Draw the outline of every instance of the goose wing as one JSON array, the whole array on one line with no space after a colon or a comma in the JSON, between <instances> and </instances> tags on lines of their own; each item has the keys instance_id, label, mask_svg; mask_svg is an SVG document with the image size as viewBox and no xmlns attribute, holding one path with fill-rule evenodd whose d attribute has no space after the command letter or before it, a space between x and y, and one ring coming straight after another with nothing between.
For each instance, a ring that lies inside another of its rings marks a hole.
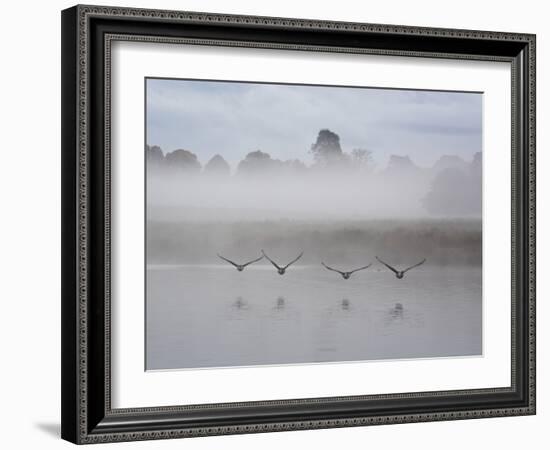
<instances>
[{"instance_id":1,"label":"goose wing","mask_svg":"<svg viewBox=\"0 0 550 450\"><path fill-rule=\"evenodd\" d=\"M223 260L233 265L233 266L238 267L238 266L239 265L234 262L224 257L219 254L217 254L218 257Z\"/></svg>"},{"instance_id":2,"label":"goose wing","mask_svg":"<svg viewBox=\"0 0 550 450\"><path fill-rule=\"evenodd\" d=\"M376 259L392 271L397 274L398 272L398 270L388 264L380 259L380 258L376 256Z\"/></svg>"},{"instance_id":3,"label":"goose wing","mask_svg":"<svg viewBox=\"0 0 550 450\"><path fill-rule=\"evenodd\" d=\"M274 262L264 251L263 248L261 251L264 257L268 259L272 264L274 266L278 269L281 269L281 267Z\"/></svg>"},{"instance_id":4,"label":"goose wing","mask_svg":"<svg viewBox=\"0 0 550 450\"><path fill-rule=\"evenodd\" d=\"M404 272L404 273L412 269L421 265L426 262L426 259L423 259L423 260L416 264L402 271Z\"/></svg>"},{"instance_id":5,"label":"goose wing","mask_svg":"<svg viewBox=\"0 0 550 450\"><path fill-rule=\"evenodd\" d=\"M250 261L242 265L244 267L248 266L249 265L259 261L263 259L264 257L263 255L261 256L260 257Z\"/></svg>"},{"instance_id":6,"label":"goose wing","mask_svg":"<svg viewBox=\"0 0 550 450\"><path fill-rule=\"evenodd\" d=\"M366 266L355 269L349 272L351 274L355 273L355 272L363 270L368 268L373 264L371 263Z\"/></svg>"},{"instance_id":7,"label":"goose wing","mask_svg":"<svg viewBox=\"0 0 550 450\"><path fill-rule=\"evenodd\" d=\"M288 268L289 266L293 264L297 261L303 256L303 252L301 252L295 259L290 262L285 266L284 265L284 269Z\"/></svg>"},{"instance_id":8,"label":"goose wing","mask_svg":"<svg viewBox=\"0 0 550 450\"><path fill-rule=\"evenodd\" d=\"M342 275L343 275L343 272L339 270L332 268L328 266L323 262L321 264L327 269L333 271L334 271Z\"/></svg>"}]
</instances>

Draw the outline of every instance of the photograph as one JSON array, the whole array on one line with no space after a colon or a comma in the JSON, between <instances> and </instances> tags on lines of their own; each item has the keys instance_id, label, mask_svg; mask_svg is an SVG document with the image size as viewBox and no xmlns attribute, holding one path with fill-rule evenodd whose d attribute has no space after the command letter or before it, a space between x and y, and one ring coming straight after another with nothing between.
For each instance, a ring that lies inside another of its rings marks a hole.
<instances>
[{"instance_id":1,"label":"photograph","mask_svg":"<svg viewBox=\"0 0 550 450\"><path fill-rule=\"evenodd\" d=\"M482 219L483 133L483 92L427 90L393 87L287 84L250 81L159 78L145 77L145 128L144 145L145 171L145 371L358 362L426 358L482 357L483 353L483 223Z\"/></svg>"}]
</instances>

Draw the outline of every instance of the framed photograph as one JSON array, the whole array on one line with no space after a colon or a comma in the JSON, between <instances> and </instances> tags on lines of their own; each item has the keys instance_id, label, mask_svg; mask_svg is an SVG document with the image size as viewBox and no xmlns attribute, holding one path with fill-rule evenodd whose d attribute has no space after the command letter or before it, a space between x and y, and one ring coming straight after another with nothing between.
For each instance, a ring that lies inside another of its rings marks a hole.
<instances>
[{"instance_id":1,"label":"framed photograph","mask_svg":"<svg viewBox=\"0 0 550 450\"><path fill-rule=\"evenodd\" d=\"M535 35L523 34L90 6L76 6L62 12L62 437L76 444L535 414Z\"/></svg>"}]
</instances>

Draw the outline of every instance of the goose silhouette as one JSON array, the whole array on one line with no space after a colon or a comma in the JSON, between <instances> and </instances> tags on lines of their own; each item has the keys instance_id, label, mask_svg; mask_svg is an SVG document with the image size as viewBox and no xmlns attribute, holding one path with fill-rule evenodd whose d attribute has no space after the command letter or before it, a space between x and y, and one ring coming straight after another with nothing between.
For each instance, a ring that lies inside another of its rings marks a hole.
<instances>
[{"instance_id":1,"label":"goose silhouette","mask_svg":"<svg viewBox=\"0 0 550 450\"><path fill-rule=\"evenodd\" d=\"M405 273L410 270L421 265L426 262L426 259L424 259L418 263L403 270L398 270L388 264L380 259L377 255L376 259L392 271L393 271L398 279L402 279L403 278Z\"/></svg>"},{"instance_id":2,"label":"goose silhouette","mask_svg":"<svg viewBox=\"0 0 550 450\"><path fill-rule=\"evenodd\" d=\"M263 256L260 257L251 261L241 264L236 263L226 258L219 254L217 254L218 257L223 260L235 266L238 271L241 272L249 265L259 261L264 258L263 257Z\"/></svg>"},{"instance_id":3,"label":"goose silhouette","mask_svg":"<svg viewBox=\"0 0 550 450\"><path fill-rule=\"evenodd\" d=\"M261 251L264 257L269 260L272 264L277 270L280 275L284 275L288 267L293 264L297 261L303 256L303 252L302 252L293 260L286 265L285 266L281 266L276 263L265 253L263 249Z\"/></svg>"},{"instance_id":4,"label":"goose silhouette","mask_svg":"<svg viewBox=\"0 0 550 450\"><path fill-rule=\"evenodd\" d=\"M323 262L321 263L326 269L339 273L346 281L350 278L353 273L366 269L372 265L372 263L366 266L355 269L351 271L341 271L328 266Z\"/></svg>"}]
</instances>

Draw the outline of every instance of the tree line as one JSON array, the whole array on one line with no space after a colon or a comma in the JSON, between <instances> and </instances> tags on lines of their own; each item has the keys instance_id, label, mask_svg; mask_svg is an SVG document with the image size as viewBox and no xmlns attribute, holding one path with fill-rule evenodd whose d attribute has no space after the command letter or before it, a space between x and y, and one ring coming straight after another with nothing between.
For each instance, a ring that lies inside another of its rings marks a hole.
<instances>
[{"instance_id":1,"label":"tree line","mask_svg":"<svg viewBox=\"0 0 550 450\"><path fill-rule=\"evenodd\" d=\"M433 214L477 215L481 213L482 177L482 155L478 151L470 163L455 155L443 155L431 169L418 168L408 156L391 155L387 168L377 174L378 178L407 190L407 186L426 186L424 196L420 200L422 206L429 212ZM371 150L356 148L348 152L343 151L338 134L328 129L320 129L316 139L311 145L309 151L313 158L313 162L309 167L299 159L285 160L273 159L269 153L258 150L250 152L237 164L235 175L302 175L311 170L336 174L348 173L353 170L357 173L369 173L374 166ZM161 147L146 145L147 167L151 172L181 174L210 174L222 177L231 176L231 167L222 155L216 154L203 166L195 153L185 149L178 149L164 154ZM384 181L380 181L380 188L385 189Z\"/></svg>"},{"instance_id":2,"label":"tree line","mask_svg":"<svg viewBox=\"0 0 550 450\"><path fill-rule=\"evenodd\" d=\"M372 164L372 151L360 148L356 148L347 153L342 150L339 135L328 129L321 129L318 134L316 141L312 144L309 150L313 157L314 162L312 167L319 168L345 169L350 168L369 168ZM164 154L161 148L156 145L146 145L147 164L150 169L155 170L162 169L192 173L204 172L219 175L230 175L231 171L230 166L222 155L216 154L203 167L196 154L189 150L179 149ZM307 170L308 166L299 159L285 160L273 159L269 153L257 150L248 153L237 165L236 174L250 174L270 172L299 173Z\"/></svg>"}]
</instances>

